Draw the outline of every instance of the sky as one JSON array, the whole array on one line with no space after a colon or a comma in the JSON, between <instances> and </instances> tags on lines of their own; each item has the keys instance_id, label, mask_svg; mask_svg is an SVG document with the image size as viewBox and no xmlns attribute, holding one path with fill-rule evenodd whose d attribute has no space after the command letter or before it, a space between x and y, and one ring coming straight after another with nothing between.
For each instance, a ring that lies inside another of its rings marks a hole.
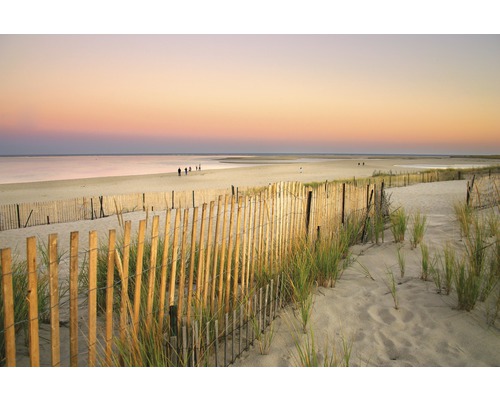
<instances>
[{"instance_id":1,"label":"sky","mask_svg":"<svg viewBox=\"0 0 500 400\"><path fill-rule=\"evenodd\" d=\"M304 34L193 34L57 35L43 34L0 34L0 155L43 154L196 153L349 153L406 154L500 154L500 35Z\"/></svg>"}]
</instances>

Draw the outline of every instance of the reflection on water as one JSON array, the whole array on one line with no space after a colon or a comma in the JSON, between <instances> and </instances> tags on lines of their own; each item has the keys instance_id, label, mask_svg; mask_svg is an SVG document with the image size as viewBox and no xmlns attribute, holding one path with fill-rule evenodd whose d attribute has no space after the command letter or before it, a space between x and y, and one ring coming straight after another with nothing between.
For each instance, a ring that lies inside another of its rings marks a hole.
<instances>
[{"instance_id":1,"label":"reflection on water","mask_svg":"<svg viewBox=\"0 0 500 400\"><path fill-rule=\"evenodd\" d=\"M74 179L113 176L142 175L148 174L176 173L178 168L182 169L191 167L192 171L196 171L196 167L201 166L202 170L239 167L245 164L224 164L218 161L226 156L167 155L163 156L134 155L125 155L121 156L47 156L25 157L0 157L0 183L13 183L43 181Z\"/></svg>"}]
</instances>

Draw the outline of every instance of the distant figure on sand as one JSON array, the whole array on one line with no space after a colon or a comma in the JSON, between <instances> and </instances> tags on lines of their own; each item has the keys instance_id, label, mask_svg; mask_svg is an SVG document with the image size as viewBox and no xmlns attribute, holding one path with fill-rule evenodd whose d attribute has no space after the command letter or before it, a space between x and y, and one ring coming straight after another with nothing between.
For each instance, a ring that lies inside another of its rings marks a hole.
<instances>
[{"instance_id":1,"label":"distant figure on sand","mask_svg":"<svg viewBox=\"0 0 500 400\"><path fill-rule=\"evenodd\" d=\"M185 174L186 176L188 172L188 168L186 167L185 167Z\"/></svg>"},{"instance_id":2,"label":"distant figure on sand","mask_svg":"<svg viewBox=\"0 0 500 400\"><path fill-rule=\"evenodd\" d=\"M181 176L181 172L182 172L180 167L179 169L178 167L178 176Z\"/></svg>"}]
</instances>

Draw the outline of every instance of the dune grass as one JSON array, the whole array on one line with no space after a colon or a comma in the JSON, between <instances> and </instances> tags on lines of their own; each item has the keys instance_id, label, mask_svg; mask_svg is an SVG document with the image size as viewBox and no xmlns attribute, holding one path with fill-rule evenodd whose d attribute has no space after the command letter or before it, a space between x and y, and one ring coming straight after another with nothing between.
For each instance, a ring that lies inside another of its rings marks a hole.
<instances>
[{"instance_id":1,"label":"dune grass","mask_svg":"<svg viewBox=\"0 0 500 400\"><path fill-rule=\"evenodd\" d=\"M303 243L301 247L294 252L291 258L289 266L286 271L291 298L298 312L302 326L303 331L306 332L312 310L313 302L313 297L312 293L315 285L315 278L313 274L313 268L314 258L307 244Z\"/></svg>"},{"instance_id":2,"label":"dune grass","mask_svg":"<svg viewBox=\"0 0 500 400\"><path fill-rule=\"evenodd\" d=\"M461 233L463 237L467 237L469 234L470 226L472 222L472 217L473 211L471 207L464 202L457 202L453 205L454 209L455 215L460 227Z\"/></svg>"},{"instance_id":3,"label":"dune grass","mask_svg":"<svg viewBox=\"0 0 500 400\"><path fill-rule=\"evenodd\" d=\"M253 330L255 339L258 343L259 351L261 355L265 355L269 354L270 348L274 337L276 332L274 321L270 322L269 326L265 327L260 324L255 314L251 319L251 323Z\"/></svg>"},{"instance_id":4,"label":"dune grass","mask_svg":"<svg viewBox=\"0 0 500 400\"><path fill-rule=\"evenodd\" d=\"M393 299L394 305L394 307L397 311L399 308L399 302L397 290L397 285L396 280L393 273L391 269L387 268L386 271L387 278L388 278L386 282L385 282Z\"/></svg>"},{"instance_id":5,"label":"dune grass","mask_svg":"<svg viewBox=\"0 0 500 400\"><path fill-rule=\"evenodd\" d=\"M450 244L448 243L445 247L443 251L444 261L444 271L443 284L444 290L446 295L449 295L452 289L454 273L455 257L455 253Z\"/></svg>"},{"instance_id":6,"label":"dune grass","mask_svg":"<svg viewBox=\"0 0 500 400\"><path fill-rule=\"evenodd\" d=\"M400 274L401 278L403 278L405 274L406 266L406 262L404 254L401 250L402 250L402 246L398 246L397 248L397 252L398 264L400 270Z\"/></svg>"},{"instance_id":7,"label":"dune grass","mask_svg":"<svg viewBox=\"0 0 500 400\"><path fill-rule=\"evenodd\" d=\"M322 350L318 348L315 339L314 332L311 328L304 338L299 335L295 334L294 338L295 350L292 356L296 366L301 367L349 367L351 363L353 343L353 339L345 336L342 333L338 341L326 339Z\"/></svg>"},{"instance_id":8,"label":"dune grass","mask_svg":"<svg viewBox=\"0 0 500 400\"><path fill-rule=\"evenodd\" d=\"M500 250L498 230L499 218L498 213L492 212L480 215L462 203L457 203L454 207L462 231L464 254L453 262L452 257L448 255L449 261L444 263L453 265L453 276L454 288L457 294L457 308L462 310L471 311L478 301L485 302L496 287L500 291L500 277L499 254Z\"/></svg>"},{"instance_id":9,"label":"dune grass","mask_svg":"<svg viewBox=\"0 0 500 400\"><path fill-rule=\"evenodd\" d=\"M399 208L390 215L390 220L391 224L390 226L394 239L395 243L402 243L405 239L405 235L409 218L405 212L404 208Z\"/></svg>"},{"instance_id":10,"label":"dune grass","mask_svg":"<svg viewBox=\"0 0 500 400\"><path fill-rule=\"evenodd\" d=\"M418 211L412 215L411 219L412 225L411 234L411 238L410 240L412 248L415 248L422 242L426 228L426 222L427 220L425 215L422 215L420 211Z\"/></svg>"},{"instance_id":11,"label":"dune grass","mask_svg":"<svg viewBox=\"0 0 500 400\"><path fill-rule=\"evenodd\" d=\"M421 272L420 279L425 281L428 280L430 266L429 255L429 250L427 244L423 243L420 244L421 254Z\"/></svg>"}]
</instances>

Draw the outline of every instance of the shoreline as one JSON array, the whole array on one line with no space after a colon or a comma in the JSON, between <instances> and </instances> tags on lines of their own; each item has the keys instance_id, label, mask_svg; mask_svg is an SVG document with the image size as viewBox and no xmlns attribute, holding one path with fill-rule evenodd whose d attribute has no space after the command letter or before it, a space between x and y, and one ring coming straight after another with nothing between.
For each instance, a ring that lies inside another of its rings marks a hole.
<instances>
[{"instance_id":1,"label":"shoreline","mask_svg":"<svg viewBox=\"0 0 500 400\"><path fill-rule=\"evenodd\" d=\"M367 178L380 171L398 173L419 172L436 164L436 160L445 166L494 165L500 164L498 160L465 158L435 157L419 158L419 165L404 165L408 158L397 157L373 158L351 156L342 159L326 160L310 162L277 162L271 165L262 160L250 166L245 158L245 166L228 168L206 169L191 172L187 175L178 176L177 172L171 172L155 174L100 177L0 184L0 204L18 204L27 202L61 200L82 197L135 193L177 191L193 191L205 189L221 189L231 187L259 187L282 181L296 181L304 183L320 182L356 178Z\"/></svg>"}]
</instances>

